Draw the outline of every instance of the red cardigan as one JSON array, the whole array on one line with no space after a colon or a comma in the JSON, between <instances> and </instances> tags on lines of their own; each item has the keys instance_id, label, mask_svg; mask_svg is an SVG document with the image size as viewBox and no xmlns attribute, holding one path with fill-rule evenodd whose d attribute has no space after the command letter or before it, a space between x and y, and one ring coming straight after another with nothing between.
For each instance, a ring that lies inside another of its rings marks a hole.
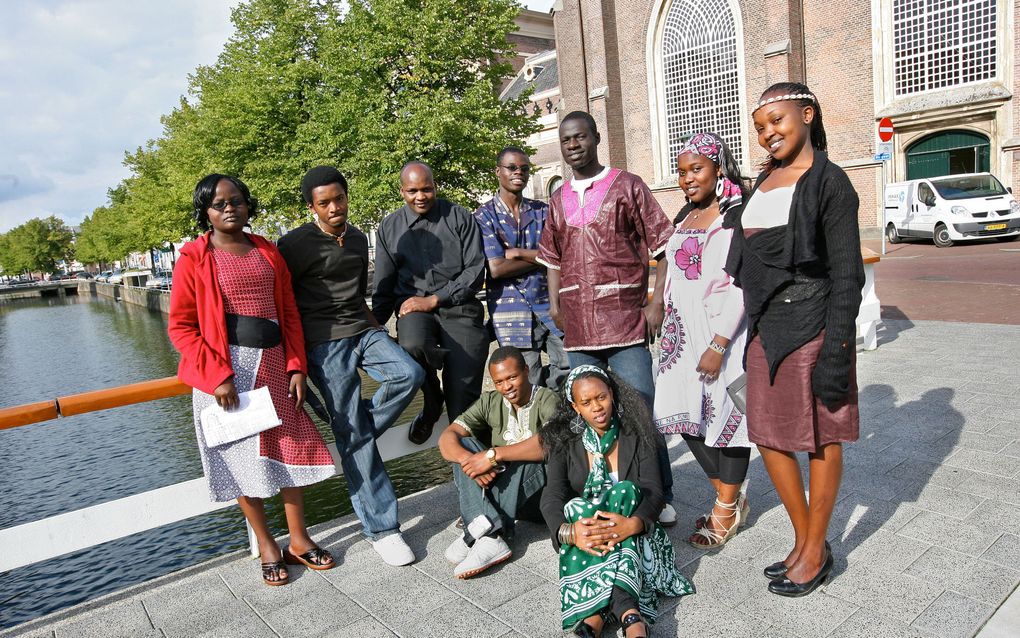
<instances>
[{"instance_id":1,"label":"red cardigan","mask_svg":"<svg viewBox=\"0 0 1020 638\"><path fill-rule=\"evenodd\" d=\"M183 246L174 270L168 326L169 336L174 346L181 354L178 372L179 381L209 394L234 375L229 354L224 304L216 273L215 261L211 253L210 232ZM282 334L288 373L308 373L303 332L293 293L290 273L276 246L259 235L245 234L272 266L275 276L274 294L278 320Z\"/></svg>"}]
</instances>

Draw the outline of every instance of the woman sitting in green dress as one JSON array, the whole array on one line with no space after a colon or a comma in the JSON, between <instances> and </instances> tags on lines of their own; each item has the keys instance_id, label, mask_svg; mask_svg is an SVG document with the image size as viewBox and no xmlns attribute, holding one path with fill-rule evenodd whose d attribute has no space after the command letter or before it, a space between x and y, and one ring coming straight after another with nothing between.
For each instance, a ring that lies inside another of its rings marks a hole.
<instances>
[{"instance_id":1,"label":"woman sitting in green dress","mask_svg":"<svg viewBox=\"0 0 1020 638\"><path fill-rule=\"evenodd\" d=\"M656 621L657 595L678 596L693 593L693 587L676 568L673 546L657 520L664 503L656 452L657 438L646 404L636 391L595 365L583 365L571 370L564 387L565 399L556 415L540 433L547 453L547 482L541 501L541 511L552 533L554 546L559 550L561 607L563 627L582 637L598 637L607 621L617 618L629 638L647 636L646 622Z\"/></svg>"}]
</instances>

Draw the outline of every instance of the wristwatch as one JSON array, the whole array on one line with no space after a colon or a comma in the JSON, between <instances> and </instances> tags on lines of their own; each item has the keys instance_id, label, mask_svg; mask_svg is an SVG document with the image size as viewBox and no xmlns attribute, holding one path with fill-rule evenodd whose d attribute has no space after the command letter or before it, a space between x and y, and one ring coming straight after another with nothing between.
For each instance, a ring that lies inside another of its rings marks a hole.
<instances>
[{"instance_id":1,"label":"wristwatch","mask_svg":"<svg viewBox=\"0 0 1020 638\"><path fill-rule=\"evenodd\" d=\"M494 467L498 465L496 458L496 451L494 447L486 450L485 455L488 460L489 460L490 464Z\"/></svg>"}]
</instances>

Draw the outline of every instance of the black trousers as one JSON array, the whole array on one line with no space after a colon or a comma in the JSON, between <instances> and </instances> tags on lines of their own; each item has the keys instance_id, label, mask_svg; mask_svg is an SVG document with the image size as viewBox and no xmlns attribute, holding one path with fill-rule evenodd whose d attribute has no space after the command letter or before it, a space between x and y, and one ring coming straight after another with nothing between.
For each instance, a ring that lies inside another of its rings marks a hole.
<instances>
[{"instance_id":1,"label":"black trousers","mask_svg":"<svg viewBox=\"0 0 1020 638\"><path fill-rule=\"evenodd\" d=\"M746 476L749 464L750 448L745 447L723 448L711 447L706 444L704 438L682 434L690 449L700 465L710 479L717 479L726 484L733 485L742 483Z\"/></svg>"},{"instance_id":2,"label":"black trousers","mask_svg":"<svg viewBox=\"0 0 1020 638\"><path fill-rule=\"evenodd\" d=\"M610 609L612 613L618 621L622 621L624 614L629 610L634 609L638 609L638 603L626 591L619 587L614 586L612 590L610 601Z\"/></svg>"},{"instance_id":3,"label":"black trousers","mask_svg":"<svg viewBox=\"0 0 1020 638\"><path fill-rule=\"evenodd\" d=\"M424 402L423 412L427 422L434 422L442 414L444 394L447 413L451 422L480 397L485 364L489 346L489 335L484 326L484 313L481 303L474 299L464 304L447 308L442 307L433 312L413 312L397 319L398 343L425 369L425 380L422 386ZM442 385L440 386L438 372L442 368Z\"/></svg>"}]
</instances>

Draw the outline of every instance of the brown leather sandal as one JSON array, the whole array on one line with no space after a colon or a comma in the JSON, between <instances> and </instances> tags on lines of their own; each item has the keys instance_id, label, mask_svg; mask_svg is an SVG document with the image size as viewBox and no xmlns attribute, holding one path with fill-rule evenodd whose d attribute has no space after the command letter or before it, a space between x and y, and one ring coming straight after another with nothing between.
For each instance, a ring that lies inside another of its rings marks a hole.
<instances>
[{"instance_id":1,"label":"brown leather sandal","mask_svg":"<svg viewBox=\"0 0 1020 638\"><path fill-rule=\"evenodd\" d=\"M265 584L271 586L281 586L289 583L289 574L284 577L281 575L287 571L283 560L273 562L261 563L262 575Z\"/></svg>"},{"instance_id":2,"label":"brown leather sandal","mask_svg":"<svg viewBox=\"0 0 1020 638\"><path fill-rule=\"evenodd\" d=\"M295 565L302 564L313 570L329 570L336 566L335 560L329 552L319 547L315 547L301 555L295 555L287 549L283 550L283 558L287 565Z\"/></svg>"}]
</instances>

